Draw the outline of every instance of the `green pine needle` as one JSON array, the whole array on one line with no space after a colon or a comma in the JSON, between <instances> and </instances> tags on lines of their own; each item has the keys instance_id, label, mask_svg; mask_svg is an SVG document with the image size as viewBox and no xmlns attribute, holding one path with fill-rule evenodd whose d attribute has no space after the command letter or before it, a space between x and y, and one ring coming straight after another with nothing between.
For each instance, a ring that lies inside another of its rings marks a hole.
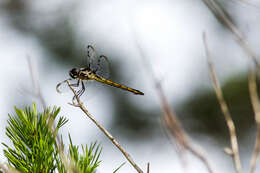
<instances>
[{"instance_id":1,"label":"green pine needle","mask_svg":"<svg viewBox=\"0 0 260 173\"><path fill-rule=\"evenodd\" d=\"M115 173L124 165L125 165L126 162L123 162L116 170L115 168L115 171L112 172Z\"/></svg>"},{"instance_id":2,"label":"green pine needle","mask_svg":"<svg viewBox=\"0 0 260 173\"><path fill-rule=\"evenodd\" d=\"M14 149L5 144L2 144L7 148L4 150L4 154L7 158L10 165L17 169L18 171L26 173L33 172L43 172L50 173L55 172L57 165L55 160L55 156L58 152L55 146L55 136L50 130L56 117L60 110L59 108L53 108L52 111L49 107L44 113L38 113L34 102L32 108L26 107L25 110L19 109L15 107L16 115L13 116L9 115L8 126L6 129L6 134L12 142ZM68 121L62 116L59 120L60 124L56 127L58 131L58 129Z\"/></svg>"},{"instance_id":3,"label":"green pine needle","mask_svg":"<svg viewBox=\"0 0 260 173\"><path fill-rule=\"evenodd\" d=\"M94 173L96 169L99 165L101 161L99 159L102 149L100 145L101 144L97 145L97 142L91 143L89 147L86 144L85 149L83 145L82 144L82 149L83 155L80 155L78 150L79 148L79 147L72 144L72 141L70 136L69 134L70 143L69 150L70 158L73 159L73 160L78 168L84 173Z\"/></svg>"},{"instance_id":4,"label":"green pine needle","mask_svg":"<svg viewBox=\"0 0 260 173\"><path fill-rule=\"evenodd\" d=\"M14 168L18 171L24 173L74 173L95 173L101 161L99 159L102 150L101 146L96 143L91 143L89 147L88 146L82 147L83 154L80 155L78 146L73 145L69 134L69 141L70 141L68 157L69 163L64 160L64 145L61 137L59 145L57 142L57 135L60 128L69 121L64 117L60 117L55 126L54 122L60 112L60 108L47 108L44 112L40 113L37 112L36 106L33 102L32 107L33 108L27 107L23 110L15 107L16 114L12 116L9 114L8 125L6 128L6 134L12 143L13 147L11 147L3 143L4 147L4 154L8 161L10 168ZM63 161L66 162L67 166Z\"/></svg>"}]
</instances>

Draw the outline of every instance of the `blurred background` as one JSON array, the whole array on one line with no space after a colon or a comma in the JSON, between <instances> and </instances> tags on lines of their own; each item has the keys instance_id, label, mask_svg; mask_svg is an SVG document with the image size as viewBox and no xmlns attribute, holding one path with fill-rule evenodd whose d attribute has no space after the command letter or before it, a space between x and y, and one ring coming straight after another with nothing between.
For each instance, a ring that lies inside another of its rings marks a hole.
<instances>
[{"instance_id":1,"label":"blurred background","mask_svg":"<svg viewBox=\"0 0 260 173\"><path fill-rule=\"evenodd\" d=\"M111 87L98 84L87 84L87 89L82 98L89 112L108 129L144 170L150 161L150 172L178 173L185 172L174 146L166 136L160 118L161 113L159 100L150 73L146 68L146 64L142 58L142 54L147 58L163 87L169 103L176 112L186 131L190 134L193 141L204 150L214 170L228 173L235 172L232 158L223 152L223 148L229 146L229 139L228 130L216 98L208 70L202 38L202 32L207 31L208 41L218 77L237 129L240 148L242 165L244 170L248 170L255 139L256 129L248 92L247 76L248 58L234 40L231 34L214 17L203 1L183 0L145 0L141 1L125 0L101 0L97 1L91 0L80 1L74 0L48 0L44 1L20 0L0 0L0 76L1 80L0 91L0 119L0 142L10 143L4 134L8 114L14 114L13 106L21 108L31 105L32 101L36 102L41 111L40 102L30 92L33 88L27 57L31 58L35 64L39 82L43 96L48 106L61 106L61 114L67 117L70 121L61 129L65 144L69 144L68 133L70 133L74 144L87 144L96 140L103 145L102 162L98 172L112 172L122 163L126 161L122 154L115 147L80 110L67 104L72 98L72 92L60 94L55 91L56 85L69 77L68 73L71 68L86 66L87 45L92 45L98 54L103 54L107 56L111 64L110 73L110 79L142 91L145 95L139 96ZM260 8L237 0L230 1L219 1L220 5L228 11L231 19L245 35L253 49L259 54L259 29ZM188 172L197 173L207 172L205 167L197 158L186 152ZM118 172L136 172L128 162ZM2 151L0 155L1 162L5 161ZM259 163L256 171L260 170ZM1 152L4 147L0 145Z\"/></svg>"}]
</instances>

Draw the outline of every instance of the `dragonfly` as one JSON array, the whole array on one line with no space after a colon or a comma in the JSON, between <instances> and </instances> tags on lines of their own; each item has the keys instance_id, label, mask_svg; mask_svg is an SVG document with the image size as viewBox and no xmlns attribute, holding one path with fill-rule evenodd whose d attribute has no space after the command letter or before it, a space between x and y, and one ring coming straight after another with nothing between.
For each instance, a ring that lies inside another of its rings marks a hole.
<instances>
[{"instance_id":1,"label":"dragonfly","mask_svg":"<svg viewBox=\"0 0 260 173\"><path fill-rule=\"evenodd\" d=\"M101 68L105 68L100 64L109 64L108 58L106 56L102 55L98 57L94 49L91 45L87 45L87 67L81 68L72 68L69 72L69 76L72 77L58 84L57 84L56 88L57 92L62 93L59 89L60 86L67 81L70 80L76 79L78 81L77 82L73 84L69 84L73 87L79 87L81 83L81 89L77 91L76 95L74 96L72 100L75 100L77 94L78 99L85 91L85 86L84 82L89 81L94 81L98 82L118 88L132 93L136 95L144 95L144 93L136 89L131 88L125 85L120 84L107 79L108 78L104 77L108 72L104 72L105 70Z\"/></svg>"}]
</instances>

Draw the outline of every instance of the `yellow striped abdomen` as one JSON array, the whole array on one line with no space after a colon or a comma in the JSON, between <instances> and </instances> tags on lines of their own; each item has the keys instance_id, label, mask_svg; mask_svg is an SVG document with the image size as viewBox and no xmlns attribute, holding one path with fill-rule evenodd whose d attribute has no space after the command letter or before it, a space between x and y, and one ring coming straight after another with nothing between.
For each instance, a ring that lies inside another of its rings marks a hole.
<instances>
[{"instance_id":1,"label":"yellow striped abdomen","mask_svg":"<svg viewBox=\"0 0 260 173\"><path fill-rule=\"evenodd\" d=\"M104 83L108 85L122 89L126 91L128 91L138 95L144 95L144 93L138 90L131 88L127 87L127 86L116 83L112 81L106 79L99 76L95 76L94 80L98 81L99 82Z\"/></svg>"}]
</instances>

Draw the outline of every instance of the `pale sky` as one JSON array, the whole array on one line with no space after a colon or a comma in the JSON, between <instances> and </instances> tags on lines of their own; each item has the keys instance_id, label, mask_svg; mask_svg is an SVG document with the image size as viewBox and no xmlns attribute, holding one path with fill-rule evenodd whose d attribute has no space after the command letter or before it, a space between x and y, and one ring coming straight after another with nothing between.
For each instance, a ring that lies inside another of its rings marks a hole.
<instances>
[{"instance_id":1,"label":"pale sky","mask_svg":"<svg viewBox=\"0 0 260 173\"><path fill-rule=\"evenodd\" d=\"M141 1L119 0L103 1L88 1L77 3L81 4L72 8L68 15L75 26L79 39L78 45L82 45L81 50L88 44L94 44L97 50L108 56L110 52L117 52L121 55L120 60L122 71L126 83L139 89L145 93L144 98L130 96L134 103L146 109L160 106L151 83L151 79L145 68L135 43L135 38L137 40L151 64L158 78L162 79L162 83L168 98L172 100L176 105L183 100L198 88L207 88L212 87L208 73L202 38L203 31L207 31L209 46L212 51L212 55L217 57L213 61L216 65L217 74L219 75L220 81L224 81L229 75L246 70L247 64L247 59L235 42L232 37L228 35L224 38L218 35L215 19L201 1L178 0L174 1L164 0ZM2 60L0 64L2 85L0 85L0 92L2 96L0 100L1 109L0 130L3 132L6 124L7 114L13 112L12 106L21 103L21 98L25 97L18 91L21 85L30 86L29 72L26 59L27 55L35 59L38 67L43 94L48 104L62 106L62 114L66 115L69 120L67 127L61 132L66 136L69 131L75 144L81 144L95 137L103 143L102 162L98 172L111 172L126 160L108 140L103 138L103 134L78 110L66 104L71 99L71 94L58 95L55 90L56 84L68 77L68 72L71 67L55 68L57 64L49 62L37 39L29 36L23 35L10 27L6 18L0 14L0 59ZM171 143L151 139L153 144L146 143L142 144L124 139L118 139L128 150L134 159L144 170L148 161L151 163L151 172L178 173L184 172L176 153L172 147ZM243 5L235 7L244 15L238 22L255 49L260 42L254 37L259 30L259 26L256 22L260 14L255 8ZM222 152L222 148L216 148L211 139L202 136L194 140L206 149L213 166L217 172L230 172L231 159ZM91 99L87 106L89 110L104 126L109 125L109 115L114 113L110 108L109 93L105 93L99 97ZM54 11L62 4L69 4L73 0L60 1L48 1L43 2L32 2L35 11ZM188 155L188 172L197 173L207 172L204 166L193 156ZM118 172L135 172L131 165L127 163ZM6 142L5 133L0 133L1 142ZM81 131L90 133L85 135L78 135ZM43 75L49 72L56 75ZM102 104L102 110L97 108ZM0 156L2 161L2 152ZM232 15L237 16L237 13Z\"/></svg>"}]
</instances>

